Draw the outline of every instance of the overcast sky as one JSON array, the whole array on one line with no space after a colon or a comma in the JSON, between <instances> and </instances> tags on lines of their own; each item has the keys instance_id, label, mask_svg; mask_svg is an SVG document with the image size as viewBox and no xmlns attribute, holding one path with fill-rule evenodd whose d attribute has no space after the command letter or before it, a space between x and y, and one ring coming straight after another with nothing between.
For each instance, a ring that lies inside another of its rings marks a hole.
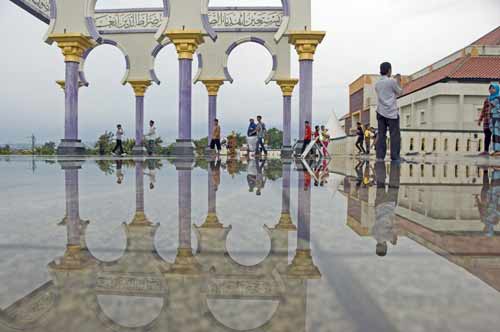
<instances>
[{"instance_id":1,"label":"overcast sky","mask_svg":"<svg viewBox=\"0 0 500 332\"><path fill-rule=\"evenodd\" d=\"M348 84L364 73L376 73L380 62L387 60L392 61L395 71L410 74L462 48L498 26L500 22L500 0L427 0L423 1L405 0L368 0L346 1L313 0L313 29L328 31L327 37L316 54L314 78L314 122L326 122L332 109L340 116L346 113L348 108ZM1 103L0 144L29 142L27 136L34 132L39 142L59 139L63 136L64 114L63 92L54 82L65 77L63 58L56 46L48 46L42 40L47 26L9 1L0 2L0 28L3 32L2 41L0 79ZM271 57L262 46L245 43L233 52L229 60L229 68L236 82L222 86L219 96L219 116L225 135L232 130L244 131L249 117L262 114L269 127L275 126L281 128L282 110L280 89L273 82L266 86L264 82L271 69ZM95 141L96 137L105 130L113 130L117 122L122 123L128 135L133 136L134 126L134 96L131 88L120 84L125 66L121 52L111 46L101 46L91 54L86 65L86 76L92 86L80 90L80 104L79 119L80 137L85 141ZM163 84L150 88L146 98L146 119L156 119L161 136L168 141L174 140L177 134L177 74L177 57L173 48L168 47L161 52L155 67ZM193 137L206 136L207 108L206 89L199 83L193 90ZM162 0L99 0L98 8L140 7L160 6ZM211 0L211 5L280 5L280 0ZM298 96L293 105L294 138L298 119ZM298 60L294 53L292 74L298 77Z\"/></svg>"}]
</instances>

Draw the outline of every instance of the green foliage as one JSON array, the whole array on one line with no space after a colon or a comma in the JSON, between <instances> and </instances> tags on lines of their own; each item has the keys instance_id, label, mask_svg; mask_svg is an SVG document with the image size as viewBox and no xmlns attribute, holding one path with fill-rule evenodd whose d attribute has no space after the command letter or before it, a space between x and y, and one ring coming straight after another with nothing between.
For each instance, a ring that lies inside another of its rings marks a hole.
<instances>
[{"instance_id":1,"label":"green foliage","mask_svg":"<svg viewBox=\"0 0 500 332\"><path fill-rule=\"evenodd\" d=\"M283 176L282 171L282 161L279 159L269 159L265 168L264 171L266 178L272 181L275 181L279 179Z\"/></svg>"},{"instance_id":2,"label":"green foliage","mask_svg":"<svg viewBox=\"0 0 500 332\"><path fill-rule=\"evenodd\" d=\"M12 151L9 145L4 145L6 146L0 147L0 155L8 155L12 153Z\"/></svg>"},{"instance_id":3,"label":"green foliage","mask_svg":"<svg viewBox=\"0 0 500 332\"><path fill-rule=\"evenodd\" d=\"M100 136L99 137L97 143L95 144L95 148L96 148L99 155L101 155L110 154L114 146L113 143L114 134L111 132L105 131L105 133Z\"/></svg>"},{"instance_id":4,"label":"green foliage","mask_svg":"<svg viewBox=\"0 0 500 332\"><path fill-rule=\"evenodd\" d=\"M267 135L266 139L268 147L272 149L281 149L283 140L283 132L280 130L276 128L272 128L267 131Z\"/></svg>"},{"instance_id":5,"label":"green foliage","mask_svg":"<svg viewBox=\"0 0 500 332\"><path fill-rule=\"evenodd\" d=\"M56 143L54 142L48 142L43 145L43 146L35 148L35 154L40 155L54 155L56 152Z\"/></svg>"}]
</instances>

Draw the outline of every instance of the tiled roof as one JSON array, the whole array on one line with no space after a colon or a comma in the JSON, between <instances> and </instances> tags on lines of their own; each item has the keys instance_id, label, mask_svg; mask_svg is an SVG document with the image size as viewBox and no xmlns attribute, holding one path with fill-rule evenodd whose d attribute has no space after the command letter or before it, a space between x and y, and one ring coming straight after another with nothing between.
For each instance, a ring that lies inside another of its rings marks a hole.
<instances>
[{"instance_id":1,"label":"tiled roof","mask_svg":"<svg viewBox=\"0 0 500 332\"><path fill-rule=\"evenodd\" d=\"M426 87L438 82L444 79L454 73L459 66L464 62L464 58L459 58L451 63L433 71L415 80L413 80L406 84L403 89L404 89L403 95L406 95Z\"/></svg>"},{"instance_id":2,"label":"tiled roof","mask_svg":"<svg viewBox=\"0 0 500 332\"><path fill-rule=\"evenodd\" d=\"M472 45L496 46L500 46L500 26L494 30L479 39L471 44Z\"/></svg>"},{"instance_id":3,"label":"tiled roof","mask_svg":"<svg viewBox=\"0 0 500 332\"><path fill-rule=\"evenodd\" d=\"M473 57L469 58L450 75L449 76L450 78L459 79L475 78L482 79L489 79L496 80L500 79L500 57L492 56L484 56L480 57Z\"/></svg>"},{"instance_id":4,"label":"tiled roof","mask_svg":"<svg viewBox=\"0 0 500 332\"><path fill-rule=\"evenodd\" d=\"M404 96L446 79L483 79L500 80L500 56L479 56L475 57L467 56L461 56L461 57L440 68L434 70L408 83L404 87L403 97ZM475 46L500 46L500 26L495 29L471 44Z\"/></svg>"}]
</instances>

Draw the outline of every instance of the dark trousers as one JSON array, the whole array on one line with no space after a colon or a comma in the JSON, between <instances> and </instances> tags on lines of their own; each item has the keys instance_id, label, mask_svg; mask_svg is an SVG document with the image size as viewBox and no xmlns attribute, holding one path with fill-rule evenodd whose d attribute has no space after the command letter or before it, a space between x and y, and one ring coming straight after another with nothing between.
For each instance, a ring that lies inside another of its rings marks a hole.
<instances>
[{"instance_id":1,"label":"dark trousers","mask_svg":"<svg viewBox=\"0 0 500 332\"><path fill-rule=\"evenodd\" d=\"M154 140L148 140L147 148L147 152L149 156L152 156L154 152L155 142Z\"/></svg>"},{"instance_id":2,"label":"dark trousers","mask_svg":"<svg viewBox=\"0 0 500 332\"><path fill-rule=\"evenodd\" d=\"M258 153L265 152L263 153L267 154L267 151L264 144L264 138L259 137L257 140L256 151L254 152Z\"/></svg>"},{"instance_id":3,"label":"dark trousers","mask_svg":"<svg viewBox=\"0 0 500 332\"><path fill-rule=\"evenodd\" d=\"M484 131L485 139L485 143L484 150L485 152L489 152L491 143L492 136L492 132L489 128L485 128Z\"/></svg>"},{"instance_id":4,"label":"dark trousers","mask_svg":"<svg viewBox=\"0 0 500 332\"><path fill-rule=\"evenodd\" d=\"M301 155L303 154L307 147L311 142L311 140L305 140L304 139L303 144L301 151Z\"/></svg>"},{"instance_id":5,"label":"dark trousers","mask_svg":"<svg viewBox=\"0 0 500 332\"><path fill-rule=\"evenodd\" d=\"M371 140L369 138L365 138L365 144L366 148L365 150L366 154L370 154L370 152Z\"/></svg>"},{"instance_id":6,"label":"dark trousers","mask_svg":"<svg viewBox=\"0 0 500 332\"><path fill-rule=\"evenodd\" d=\"M359 152L365 154L366 152L364 148L364 138L362 137L358 137L358 138L355 145Z\"/></svg>"},{"instance_id":7,"label":"dark trousers","mask_svg":"<svg viewBox=\"0 0 500 332\"><path fill-rule=\"evenodd\" d=\"M212 150L216 148L220 153L221 149L221 143L220 139L212 139L210 143L210 149L212 149Z\"/></svg>"},{"instance_id":8,"label":"dark trousers","mask_svg":"<svg viewBox=\"0 0 500 332\"><path fill-rule=\"evenodd\" d=\"M390 133L390 137L391 159L393 161L400 161L401 142L400 121L399 117L396 119L390 119L383 116L377 113L378 127L378 135L377 142L376 155L377 159L385 159L386 154L387 150L387 129Z\"/></svg>"},{"instance_id":9,"label":"dark trousers","mask_svg":"<svg viewBox=\"0 0 500 332\"><path fill-rule=\"evenodd\" d=\"M112 151L113 153L116 153L117 150L121 151L119 153L120 155L124 153L122 142L122 140L116 140L116 144L113 150Z\"/></svg>"}]
</instances>

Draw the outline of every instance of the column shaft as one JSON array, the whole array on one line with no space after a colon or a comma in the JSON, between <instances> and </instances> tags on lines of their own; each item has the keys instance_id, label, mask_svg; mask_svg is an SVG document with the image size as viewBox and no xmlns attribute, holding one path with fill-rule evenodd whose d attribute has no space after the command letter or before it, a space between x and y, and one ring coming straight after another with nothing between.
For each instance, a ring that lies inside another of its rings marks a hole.
<instances>
[{"instance_id":1,"label":"column shaft","mask_svg":"<svg viewBox=\"0 0 500 332\"><path fill-rule=\"evenodd\" d=\"M136 180L136 212L144 213L144 172L143 163L141 162L136 162L135 174Z\"/></svg>"},{"instance_id":2,"label":"column shaft","mask_svg":"<svg viewBox=\"0 0 500 332\"><path fill-rule=\"evenodd\" d=\"M216 214L216 190L215 185L213 179L213 171L209 165L208 172L208 213L211 214L211 213Z\"/></svg>"},{"instance_id":3,"label":"column shaft","mask_svg":"<svg viewBox=\"0 0 500 332\"><path fill-rule=\"evenodd\" d=\"M208 143L209 145L212 138L212 134L214 125L214 121L217 117L217 96L213 95L209 95L209 102L208 123Z\"/></svg>"},{"instance_id":4,"label":"column shaft","mask_svg":"<svg viewBox=\"0 0 500 332\"><path fill-rule=\"evenodd\" d=\"M305 131L304 125L305 121L309 121L312 126L312 94L313 84L312 86L313 78L313 60L300 60L300 105L299 112L300 110L299 121L299 140L303 140L304 135Z\"/></svg>"},{"instance_id":5,"label":"column shaft","mask_svg":"<svg viewBox=\"0 0 500 332\"><path fill-rule=\"evenodd\" d=\"M136 96L136 113L135 118L136 122L135 137L136 142L135 145L138 148L142 148L143 144L144 130L144 96Z\"/></svg>"},{"instance_id":6,"label":"column shaft","mask_svg":"<svg viewBox=\"0 0 500 332\"><path fill-rule=\"evenodd\" d=\"M78 138L78 102L79 76L78 78L79 63L75 62L65 62L65 129L64 140L72 140L76 141Z\"/></svg>"},{"instance_id":7,"label":"column shaft","mask_svg":"<svg viewBox=\"0 0 500 332\"><path fill-rule=\"evenodd\" d=\"M179 139L184 141L185 140L191 140L191 117L192 107L191 103L192 93L192 59L179 59Z\"/></svg>"},{"instance_id":8,"label":"column shaft","mask_svg":"<svg viewBox=\"0 0 500 332\"><path fill-rule=\"evenodd\" d=\"M290 96L284 96L283 99L283 148L287 148L291 147L291 115L292 101L292 97Z\"/></svg>"},{"instance_id":9,"label":"column shaft","mask_svg":"<svg viewBox=\"0 0 500 332\"><path fill-rule=\"evenodd\" d=\"M282 170L283 175L282 180L282 213L290 213L290 188L291 164L289 163L283 163Z\"/></svg>"}]
</instances>

